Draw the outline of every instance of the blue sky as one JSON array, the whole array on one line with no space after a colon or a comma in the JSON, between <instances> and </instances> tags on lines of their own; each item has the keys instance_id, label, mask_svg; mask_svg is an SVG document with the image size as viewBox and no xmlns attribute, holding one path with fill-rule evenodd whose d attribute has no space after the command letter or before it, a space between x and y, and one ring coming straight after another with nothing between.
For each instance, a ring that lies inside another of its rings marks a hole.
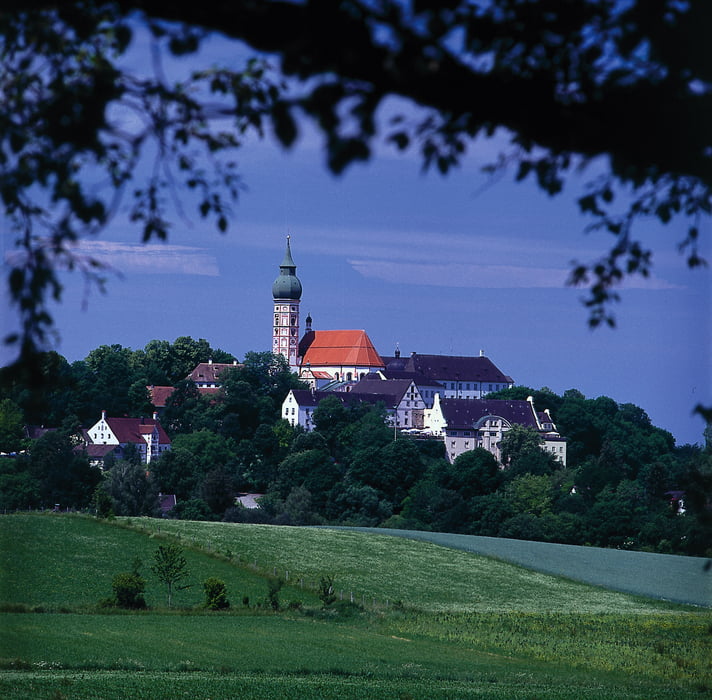
<instances>
[{"instance_id":1,"label":"blue sky","mask_svg":"<svg viewBox=\"0 0 712 700\"><path fill-rule=\"evenodd\" d=\"M490 184L479 168L496 154L501 140L482 144L478 154L468 155L461 168L444 177L421 173L416 154L400 155L382 146L369 164L354 166L338 179L327 173L318 136L305 127L297 146L285 153L271 140L249 142L237 155L247 189L235 206L227 234L221 235L188 209L188 219L176 218L168 243L142 247L139 232L120 215L99 238L83 243L83 250L109 262L122 276L110 276L106 295L87 289L78 275L67 275L64 301L53 310L62 339L56 349L70 361L81 359L97 345L117 343L136 349L155 338L170 340L188 334L241 357L249 350L268 350L271 342L271 287L283 255L286 235L290 233L293 257L303 286L302 319L310 312L316 329L365 329L381 354L391 354L398 343L402 353L486 354L519 384L550 388L558 393L575 387L589 397L603 395L642 406L655 424L673 433L679 444L702 441L703 421L691 412L697 402L712 404L711 270L688 271L676 247L684 235L683 223L661 227L652 221L638 232L655 249L653 279L628 281L621 290L622 302L616 306L618 328L589 330L581 291L564 286L573 260L590 261L599 257L613 240L604 233L584 234L588 220L578 214L575 202L590 171L553 200L528 183L513 184L511 174ZM710 256L710 220L701 229ZM3 227L4 252L10 252L12 235ZM5 314L3 332L12 327L12 314Z\"/></svg>"}]
</instances>

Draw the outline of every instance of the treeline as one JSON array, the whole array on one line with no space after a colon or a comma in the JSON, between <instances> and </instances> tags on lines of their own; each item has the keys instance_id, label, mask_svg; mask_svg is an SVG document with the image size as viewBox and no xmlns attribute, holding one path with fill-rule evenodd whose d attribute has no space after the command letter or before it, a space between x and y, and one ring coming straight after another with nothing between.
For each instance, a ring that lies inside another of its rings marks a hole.
<instances>
[{"instance_id":1,"label":"treeline","mask_svg":"<svg viewBox=\"0 0 712 700\"><path fill-rule=\"evenodd\" d=\"M284 524L340 524L410 528L701 555L712 554L712 450L695 446L676 447L670 434L652 425L642 408L603 397L588 399L575 389L561 394L519 386L491 396L521 399L533 394L537 407L549 408L560 433L568 438L567 468L540 449L538 435L518 426L507 433L502 444L503 469L485 449L468 452L449 465L440 440L397 435L385 423L385 409L364 404L345 406L335 398L323 401L313 415L316 430L310 434L280 419L280 406L289 389L302 386L281 358L267 353L247 353L240 366L225 371L219 393L204 397L184 377L201 361L231 362L235 358L200 341L182 337L172 344L154 340L141 352L115 345L98 347L84 361L70 365L56 354L48 355L43 393L47 417L37 412L41 403L29 384L3 374L0 398L0 451L25 451L17 457L0 459L0 509L47 507L55 503L117 515L157 514L157 493L175 494L179 502L170 517ZM77 427L92 425L105 407L111 415L146 415L151 410L144 388L151 384L176 386L161 419L172 440L172 449L150 467L149 475L131 451L120 461L107 463L104 475L89 466L76 443ZM30 442L21 435L26 422L60 428ZM265 493L255 511L235 504L236 493ZM685 513L676 497L682 494Z\"/></svg>"}]
</instances>

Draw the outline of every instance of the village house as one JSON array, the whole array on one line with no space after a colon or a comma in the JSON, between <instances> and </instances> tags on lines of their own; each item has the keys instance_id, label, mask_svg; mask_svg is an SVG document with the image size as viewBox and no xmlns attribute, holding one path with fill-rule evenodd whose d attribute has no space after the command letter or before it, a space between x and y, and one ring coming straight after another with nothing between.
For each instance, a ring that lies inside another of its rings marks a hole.
<instances>
[{"instance_id":1,"label":"village house","mask_svg":"<svg viewBox=\"0 0 712 700\"><path fill-rule=\"evenodd\" d=\"M282 417L294 426L299 425L309 432L314 429L313 412L322 400L333 395L346 405L363 402L373 405L382 404L386 411L388 424L400 429L422 428L425 410L425 404L415 384L410 380L384 380L370 375L354 384L342 384L329 391L290 390L282 405Z\"/></svg>"},{"instance_id":2,"label":"village house","mask_svg":"<svg viewBox=\"0 0 712 700\"><path fill-rule=\"evenodd\" d=\"M501 441L508 430L516 424L535 430L542 437L542 449L553 454L565 467L566 463L566 440L559 435L548 411L536 412L532 396L525 400L510 400L488 399L469 400L441 398L436 395L433 407L426 412L426 423L433 435L444 439L448 461L452 462L462 453L480 447L490 452L501 462Z\"/></svg>"},{"instance_id":3,"label":"village house","mask_svg":"<svg viewBox=\"0 0 712 700\"><path fill-rule=\"evenodd\" d=\"M142 463L148 464L160 457L163 453L171 448L171 442L160 422L156 413L150 418L107 417L106 411L102 411L101 419L86 431L85 435L87 440L87 453L93 461L102 461L110 451L121 460L128 445L134 445L140 456Z\"/></svg>"}]
</instances>

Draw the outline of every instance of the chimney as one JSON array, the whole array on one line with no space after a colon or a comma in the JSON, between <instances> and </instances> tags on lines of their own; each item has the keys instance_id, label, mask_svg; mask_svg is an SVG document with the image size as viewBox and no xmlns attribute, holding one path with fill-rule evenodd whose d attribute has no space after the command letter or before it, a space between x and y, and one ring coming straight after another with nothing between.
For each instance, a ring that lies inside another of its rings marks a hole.
<instances>
[{"instance_id":1,"label":"chimney","mask_svg":"<svg viewBox=\"0 0 712 700\"><path fill-rule=\"evenodd\" d=\"M153 420L156 421L158 420L158 413L154 411L152 415Z\"/></svg>"},{"instance_id":2,"label":"chimney","mask_svg":"<svg viewBox=\"0 0 712 700\"><path fill-rule=\"evenodd\" d=\"M104 422L106 419L106 410L102 410L102 417L101 417Z\"/></svg>"}]
</instances>

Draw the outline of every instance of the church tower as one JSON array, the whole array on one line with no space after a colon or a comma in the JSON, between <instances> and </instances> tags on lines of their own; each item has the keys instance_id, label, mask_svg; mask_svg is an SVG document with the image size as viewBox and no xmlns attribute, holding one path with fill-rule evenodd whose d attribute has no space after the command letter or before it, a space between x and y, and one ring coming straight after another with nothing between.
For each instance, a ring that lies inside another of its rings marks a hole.
<instances>
[{"instance_id":1,"label":"church tower","mask_svg":"<svg viewBox=\"0 0 712 700\"><path fill-rule=\"evenodd\" d=\"M299 308L302 291L302 285L296 275L296 266L292 258L290 247L290 236L287 236L287 242L285 255L280 267L280 273L272 286L274 307L272 353L277 354L282 354L287 360L290 370L298 371L299 319Z\"/></svg>"}]
</instances>

